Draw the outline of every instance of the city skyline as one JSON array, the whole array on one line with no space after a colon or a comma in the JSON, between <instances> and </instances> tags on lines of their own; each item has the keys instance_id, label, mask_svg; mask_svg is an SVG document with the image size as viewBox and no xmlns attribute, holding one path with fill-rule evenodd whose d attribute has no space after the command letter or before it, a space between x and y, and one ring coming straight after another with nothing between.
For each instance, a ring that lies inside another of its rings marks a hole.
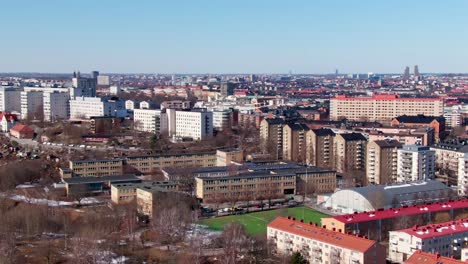
<instances>
[{"instance_id":1,"label":"city skyline","mask_svg":"<svg viewBox=\"0 0 468 264\"><path fill-rule=\"evenodd\" d=\"M229 3L211 3L207 1L176 1L172 2L154 1L127 2L119 1L81 1L79 5L71 6L66 3L47 1L35 1L9 2L3 4L4 13L0 19L0 23L7 25L2 33L9 38L0 43L0 49L4 51L0 63L0 72L39 72L66 73L78 68L84 73L98 68L105 72L128 73L159 73L163 74L180 73L268 73L323 74L334 73L336 68L341 73L402 73L405 66L419 65L422 73L468 73L468 53L465 49L468 39L462 32L468 20L463 11L468 7L468 3L459 1L440 2L436 1L392 2L361 1L357 4L344 1L318 1L313 3L297 0L286 4L278 1L237 1L235 6Z\"/></svg>"}]
</instances>

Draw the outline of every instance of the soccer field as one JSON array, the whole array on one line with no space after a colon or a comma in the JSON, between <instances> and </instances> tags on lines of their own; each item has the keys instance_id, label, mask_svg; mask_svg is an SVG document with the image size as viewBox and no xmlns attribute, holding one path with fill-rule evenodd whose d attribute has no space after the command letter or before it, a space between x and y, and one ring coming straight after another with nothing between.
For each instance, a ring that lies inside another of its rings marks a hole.
<instances>
[{"instance_id":1,"label":"soccer field","mask_svg":"<svg viewBox=\"0 0 468 264\"><path fill-rule=\"evenodd\" d=\"M232 222L236 222L245 226L247 233L251 235L264 234L267 232L267 224L277 217L280 216L292 216L298 219L303 219L307 222L311 222L320 223L320 219L327 216L326 215L306 207L296 207L292 208L288 208L243 214L201 220L200 224L208 226L210 229L214 230L221 231L225 225Z\"/></svg>"}]
</instances>

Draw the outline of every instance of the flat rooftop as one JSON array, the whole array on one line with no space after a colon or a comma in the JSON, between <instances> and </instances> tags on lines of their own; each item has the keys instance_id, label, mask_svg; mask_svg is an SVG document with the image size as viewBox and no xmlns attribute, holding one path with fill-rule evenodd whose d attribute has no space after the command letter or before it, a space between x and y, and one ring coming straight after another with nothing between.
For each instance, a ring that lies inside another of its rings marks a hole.
<instances>
[{"instance_id":1,"label":"flat rooftop","mask_svg":"<svg viewBox=\"0 0 468 264\"><path fill-rule=\"evenodd\" d=\"M400 230L394 232L403 232L416 237L423 239L446 236L459 233L468 233L468 218L464 218L466 219L461 219L456 221L444 222L446 223L433 224L422 226L416 226L411 228Z\"/></svg>"}]
</instances>

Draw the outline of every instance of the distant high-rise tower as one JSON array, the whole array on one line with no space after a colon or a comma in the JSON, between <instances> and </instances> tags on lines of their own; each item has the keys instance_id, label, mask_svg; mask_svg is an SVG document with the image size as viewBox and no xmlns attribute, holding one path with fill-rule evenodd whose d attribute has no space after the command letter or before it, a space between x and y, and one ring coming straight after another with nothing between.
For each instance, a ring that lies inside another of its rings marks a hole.
<instances>
[{"instance_id":1,"label":"distant high-rise tower","mask_svg":"<svg viewBox=\"0 0 468 264\"><path fill-rule=\"evenodd\" d=\"M403 80L409 80L410 76L410 70L408 66L406 66L405 69L403 76Z\"/></svg>"},{"instance_id":2,"label":"distant high-rise tower","mask_svg":"<svg viewBox=\"0 0 468 264\"><path fill-rule=\"evenodd\" d=\"M335 76L338 76L339 74L339 72L337 68L335 71Z\"/></svg>"},{"instance_id":3,"label":"distant high-rise tower","mask_svg":"<svg viewBox=\"0 0 468 264\"><path fill-rule=\"evenodd\" d=\"M420 75L418 67L418 65L415 65L414 68L414 75L415 77L419 77Z\"/></svg>"}]
</instances>

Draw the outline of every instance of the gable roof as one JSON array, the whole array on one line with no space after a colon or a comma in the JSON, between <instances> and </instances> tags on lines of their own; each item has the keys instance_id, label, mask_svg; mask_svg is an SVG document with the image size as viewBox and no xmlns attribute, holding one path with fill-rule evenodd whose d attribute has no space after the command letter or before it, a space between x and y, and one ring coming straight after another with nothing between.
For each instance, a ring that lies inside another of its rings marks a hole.
<instances>
[{"instance_id":1,"label":"gable roof","mask_svg":"<svg viewBox=\"0 0 468 264\"><path fill-rule=\"evenodd\" d=\"M442 116L429 116L421 115L411 116L404 115L394 118L397 120L401 123L411 123L428 124L435 120L439 121L440 122L445 121L445 118Z\"/></svg>"},{"instance_id":2,"label":"gable roof","mask_svg":"<svg viewBox=\"0 0 468 264\"><path fill-rule=\"evenodd\" d=\"M365 252L375 244L376 244L376 241L371 240L361 237L353 235L350 235L326 229L326 228L317 226L311 223L305 223L297 221L293 218L289 219L285 217L278 217L268 224L268 228L272 228L280 230L285 232L294 234L299 236L308 238L316 240L329 244L335 245L339 247L345 248L360 252Z\"/></svg>"},{"instance_id":3,"label":"gable roof","mask_svg":"<svg viewBox=\"0 0 468 264\"><path fill-rule=\"evenodd\" d=\"M27 126L23 124L19 123L17 124L10 129L11 130L21 133L25 133L34 132L34 130L28 126Z\"/></svg>"},{"instance_id":4,"label":"gable roof","mask_svg":"<svg viewBox=\"0 0 468 264\"><path fill-rule=\"evenodd\" d=\"M460 264L467 263L460 260L450 258L431 253L423 252L421 250L417 250L409 257L405 263L408 264Z\"/></svg>"}]
</instances>

